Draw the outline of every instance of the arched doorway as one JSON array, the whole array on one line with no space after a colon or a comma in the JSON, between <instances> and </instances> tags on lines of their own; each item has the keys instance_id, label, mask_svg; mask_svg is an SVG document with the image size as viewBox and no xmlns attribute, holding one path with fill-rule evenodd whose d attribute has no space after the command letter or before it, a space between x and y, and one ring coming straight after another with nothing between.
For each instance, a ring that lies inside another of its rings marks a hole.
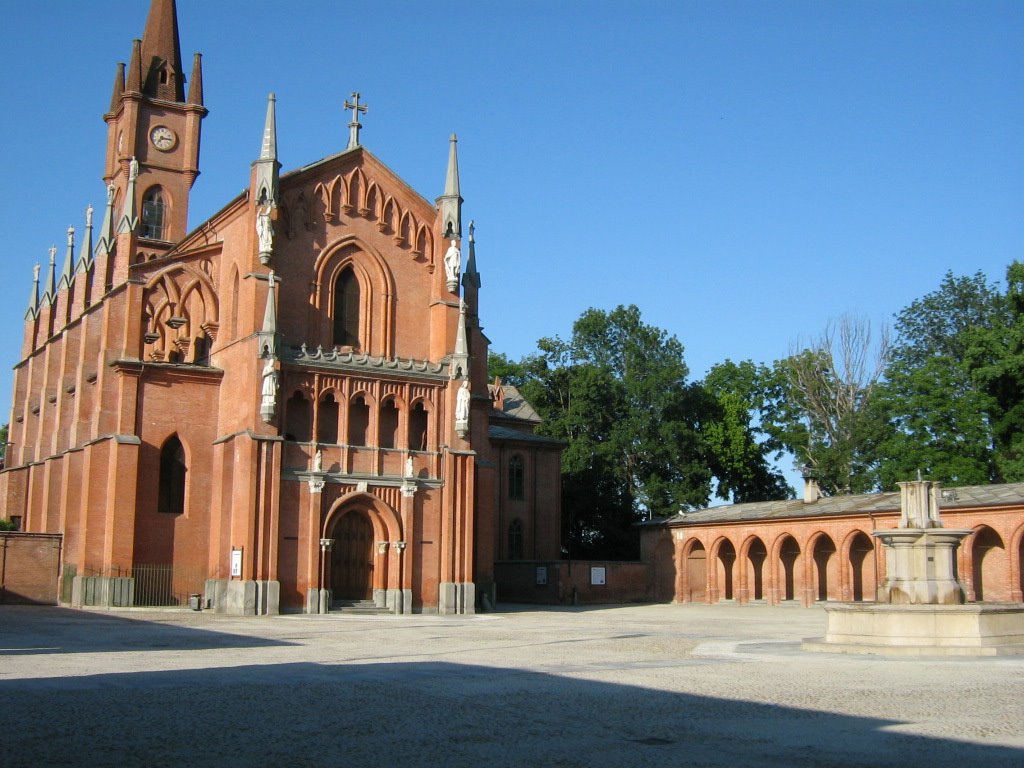
<instances>
[{"instance_id":1,"label":"arched doorway","mask_svg":"<svg viewBox=\"0 0 1024 768\"><path fill-rule=\"evenodd\" d=\"M829 589L829 569L830 561L835 554L836 550L835 544L827 534L822 534L815 542L813 548L813 560L815 571L815 600L820 601L830 600Z\"/></svg>"},{"instance_id":2,"label":"arched doorway","mask_svg":"<svg viewBox=\"0 0 1024 768\"><path fill-rule=\"evenodd\" d=\"M783 592L782 599L788 601L794 600L796 596L796 569L800 554L799 546L794 538L787 535L780 548L780 559L783 571Z\"/></svg>"},{"instance_id":3,"label":"arched doorway","mask_svg":"<svg viewBox=\"0 0 1024 768\"><path fill-rule=\"evenodd\" d=\"M734 599L734 566L736 558L736 553L735 548L730 541L724 540L720 545L718 549L718 558L719 569L718 573L720 586L719 595L720 599L729 600Z\"/></svg>"},{"instance_id":4,"label":"arched doorway","mask_svg":"<svg viewBox=\"0 0 1024 768\"><path fill-rule=\"evenodd\" d=\"M754 537L747 548L748 572L748 588L750 592L750 598L754 600L764 600L763 571L763 566L767 556L766 546L760 538Z\"/></svg>"},{"instance_id":5,"label":"arched doorway","mask_svg":"<svg viewBox=\"0 0 1024 768\"><path fill-rule=\"evenodd\" d=\"M335 525L332 536L334 543L331 552L331 586L335 600L364 600L371 599L373 594L374 542L373 526L368 516L362 512L354 510L343 515Z\"/></svg>"},{"instance_id":6,"label":"arched doorway","mask_svg":"<svg viewBox=\"0 0 1024 768\"><path fill-rule=\"evenodd\" d=\"M686 562L687 584L687 598L690 603L706 602L707 598L706 591L707 572L706 565L706 550L699 541L694 543L687 556Z\"/></svg>"},{"instance_id":7,"label":"arched doorway","mask_svg":"<svg viewBox=\"0 0 1024 768\"><path fill-rule=\"evenodd\" d=\"M850 544L849 555L851 582L851 596L853 601L875 600L877 586L876 581L874 555L874 547L870 538L862 532L857 532Z\"/></svg>"},{"instance_id":8,"label":"arched doorway","mask_svg":"<svg viewBox=\"0 0 1024 768\"><path fill-rule=\"evenodd\" d=\"M988 526L982 526L975 535L971 551L972 555L972 573L974 600L978 602L1006 599L1003 594L1005 578L1003 574L1008 572L1005 562L1006 554L1004 544L998 533Z\"/></svg>"}]
</instances>

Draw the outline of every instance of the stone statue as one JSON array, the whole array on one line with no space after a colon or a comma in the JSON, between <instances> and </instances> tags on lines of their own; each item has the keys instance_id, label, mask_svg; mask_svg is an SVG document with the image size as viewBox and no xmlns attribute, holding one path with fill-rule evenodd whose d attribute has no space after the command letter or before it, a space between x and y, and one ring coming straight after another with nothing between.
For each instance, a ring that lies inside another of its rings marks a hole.
<instances>
[{"instance_id":1,"label":"stone statue","mask_svg":"<svg viewBox=\"0 0 1024 768\"><path fill-rule=\"evenodd\" d=\"M415 473L413 459L410 455L406 460L405 465L405 477L413 477Z\"/></svg>"},{"instance_id":2,"label":"stone statue","mask_svg":"<svg viewBox=\"0 0 1024 768\"><path fill-rule=\"evenodd\" d=\"M136 158L134 156L129 163L129 180L133 180L137 179L139 172L139 164Z\"/></svg>"},{"instance_id":3,"label":"stone statue","mask_svg":"<svg viewBox=\"0 0 1024 768\"><path fill-rule=\"evenodd\" d=\"M468 379L464 379L461 386L457 392L455 414L456 424L468 424L470 408L470 392Z\"/></svg>"},{"instance_id":4,"label":"stone statue","mask_svg":"<svg viewBox=\"0 0 1024 768\"><path fill-rule=\"evenodd\" d=\"M323 472L323 460L322 451L318 448L315 452L313 459L313 472Z\"/></svg>"},{"instance_id":5,"label":"stone statue","mask_svg":"<svg viewBox=\"0 0 1024 768\"><path fill-rule=\"evenodd\" d=\"M444 264L446 272L446 278L449 285L457 285L459 278L461 267L461 253L459 249L456 245L456 241L452 238L451 244L444 257Z\"/></svg>"},{"instance_id":6,"label":"stone statue","mask_svg":"<svg viewBox=\"0 0 1024 768\"><path fill-rule=\"evenodd\" d=\"M275 408L276 392L278 385L278 374L274 366L274 361L272 358L267 360L262 373L261 406L261 414L265 422L269 423L273 418Z\"/></svg>"},{"instance_id":7,"label":"stone statue","mask_svg":"<svg viewBox=\"0 0 1024 768\"><path fill-rule=\"evenodd\" d=\"M257 212L256 227L259 243L259 252L262 254L272 252L274 230L270 215L271 209L269 205Z\"/></svg>"}]
</instances>

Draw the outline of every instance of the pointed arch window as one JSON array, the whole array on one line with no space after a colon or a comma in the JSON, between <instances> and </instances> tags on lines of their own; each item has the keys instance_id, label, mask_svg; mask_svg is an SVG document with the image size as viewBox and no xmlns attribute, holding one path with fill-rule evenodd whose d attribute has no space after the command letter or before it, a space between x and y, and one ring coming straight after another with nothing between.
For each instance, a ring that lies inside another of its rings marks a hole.
<instances>
[{"instance_id":1,"label":"pointed arch window","mask_svg":"<svg viewBox=\"0 0 1024 768\"><path fill-rule=\"evenodd\" d=\"M427 450L428 424L427 412L422 402L417 402L413 408L409 415L408 432L408 445L410 450L423 451Z\"/></svg>"},{"instance_id":2,"label":"pointed arch window","mask_svg":"<svg viewBox=\"0 0 1024 768\"><path fill-rule=\"evenodd\" d=\"M333 299L333 346L340 346L359 347L360 286L352 268L345 268L335 281Z\"/></svg>"},{"instance_id":3,"label":"pointed arch window","mask_svg":"<svg viewBox=\"0 0 1024 768\"><path fill-rule=\"evenodd\" d=\"M378 444L380 448L393 449L397 447L397 441L399 422L399 413L393 398L389 398L381 405L378 423L379 435Z\"/></svg>"},{"instance_id":4,"label":"pointed arch window","mask_svg":"<svg viewBox=\"0 0 1024 768\"><path fill-rule=\"evenodd\" d=\"M508 529L508 559L513 560L519 560L523 559L524 551L524 528L521 520L517 519L512 521Z\"/></svg>"},{"instance_id":5,"label":"pointed arch window","mask_svg":"<svg viewBox=\"0 0 1024 768\"><path fill-rule=\"evenodd\" d=\"M172 435L165 443L161 450L160 457L159 483L158 494L158 512L168 514L180 514L184 513L187 468L184 449L177 435Z\"/></svg>"},{"instance_id":6,"label":"pointed arch window","mask_svg":"<svg viewBox=\"0 0 1024 768\"><path fill-rule=\"evenodd\" d=\"M348 445L360 447L367 445L367 435L369 424L369 408L364 397L360 394L352 400L349 407Z\"/></svg>"},{"instance_id":7,"label":"pointed arch window","mask_svg":"<svg viewBox=\"0 0 1024 768\"><path fill-rule=\"evenodd\" d=\"M142 229L141 236L148 239L163 240L165 236L166 205L162 189L158 186L154 186L147 191L143 199L142 214Z\"/></svg>"},{"instance_id":8,"label":"pointed arch window","mask_svg":"<svg viewBox=\"0 0 1024 768\"><path fill-rule=\"evenodd\" d=\"M524 465L522 457L518 455L513 455L509 461L508 470L508 495L510 500L522 500L524 497Z\"/></svg>"}]
</instances>

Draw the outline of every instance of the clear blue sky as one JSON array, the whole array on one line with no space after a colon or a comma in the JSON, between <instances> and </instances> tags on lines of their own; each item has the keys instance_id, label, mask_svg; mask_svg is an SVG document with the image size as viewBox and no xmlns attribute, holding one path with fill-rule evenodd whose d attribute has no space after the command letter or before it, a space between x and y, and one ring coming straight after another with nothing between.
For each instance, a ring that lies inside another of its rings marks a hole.
<instances>
[{"instance_id":1,"label":"clear blue sky","mask_svg":"<svg viewBox=\"0 0 1024 768\"><path fill-rule=\"evenodd\" d=\"M567 334L584 309L635 302L646 320L679 337L694 378L725 358L769 361L786 355L795 339L816 336L829 319L851 311L879 323L938 284L946 270L1002 277L1007 264L1024 252L1024 2L546 2L262 2L177 0L185 71L193 51L203 52L206 105L200 177L193 191L190 226L199 224L248 183L249 164L258 154L266 94L277 92L280 159L287 171L343 149L347 136L344 99L358 89L369 106L362 143L430 200L442 192L449 132L458 132L465 217L477 220L482 318L494 349L516 358L533 351L539 336ZM32 268L55 242L60 266L67 225L81 229L85 205L102 208L103 122L117 61L127 61L133 37L142 36L148 2L2 2L0 51L8 115L0 123L3 156L0 279L5 289L0 364L7 371L18 359ZM9 414L11 376L1 374L0 410Z\"/></svg>"}]
</instances>

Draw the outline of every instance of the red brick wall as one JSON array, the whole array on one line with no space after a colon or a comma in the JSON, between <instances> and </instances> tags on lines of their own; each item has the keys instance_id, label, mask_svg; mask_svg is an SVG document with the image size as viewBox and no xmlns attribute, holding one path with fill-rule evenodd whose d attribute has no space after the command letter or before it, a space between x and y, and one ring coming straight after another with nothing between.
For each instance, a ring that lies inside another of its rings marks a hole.
<instances>
[{"instance_id":1,"label":"red brick wall","mask_svg":"<svg viewBox=\"0 0 1024 768\"><path fill-rule=\"evenodd\" d=\"M503 602L573 605L575 587L575 604L613 604L648 601L652 599L652 565L640 562L598 561L503 561L495 564L498 601ZM605 568L605 584L591 584L592 568ZM540 568L545 569L547 584L537 585L537 573Z\"/></svg>"},{"instance_id":2,"label":"red brick wall","mask_svg":"<svg viewBox=\"0 0 1024 768\"><path fill-rule=\"evenodd\" d=\"M14 532L1 532L0 537L0 603L13 604L56 604L58 600L58 571L61 557L62 537L58 535Z\"/></svg>"}]
</instances>

